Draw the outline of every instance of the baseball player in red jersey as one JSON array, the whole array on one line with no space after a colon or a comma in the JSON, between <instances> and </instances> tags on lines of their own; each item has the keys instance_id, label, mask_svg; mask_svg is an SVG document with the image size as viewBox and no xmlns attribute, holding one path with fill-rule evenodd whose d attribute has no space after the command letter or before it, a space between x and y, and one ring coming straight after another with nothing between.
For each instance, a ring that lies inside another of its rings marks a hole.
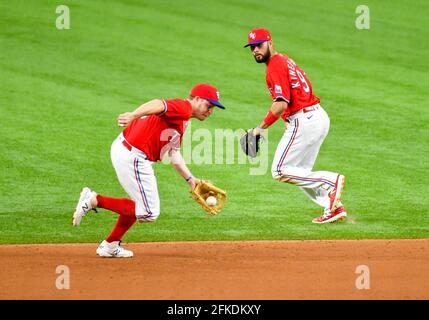
<instances>
[{"instance_id":1,"label":"baseball player in red jersey","mask_svg":"<svg viewBox=\"0 0 429 320\"><path fill-rule=\"evenodd\" d=\"M137 220L141 222L151 222L156 220L160 213L160 204L156 179L153 169L153 164L167 154L174 168L188 183L193 190L199 180L191 174L180 153L182 138L189 120L193 118L203 121L212 115L215 106L224 109L223 105L219 102L219 91L213 86L206 84L199 84L192 89L187 99L160 100L152 100L142 105L133 112L124 113L118 116L118 124L126 128L111 145L111 159L119 181L130 198L112 198L98 194L87 187L83 188L73 216L73 225L77 226L88 212L96 208L103 208L119 214L118 221L110 234L99 246L96 251L99 256L106 257L132 257L134 252L124 249L120 244L123 236Z\"/></svg>"},{"instance_id":2,"label":"baseball player in red jersey","mask_svg":"<svg viewBox=\"0 0 429 320\"><path fill-rule=\"evenodd\" d=\"M287 127L282 138L277 147L272 166L272 175L274 179L296 185L313 201L325 209L323 215L312 220L315 223L319 224L336 221L346 218L347 213L340 199L345 180L344 176L340 174L326 171L312 171L316 159L321 145L328 133L330 121L328 116L319 103L320 99L313 94L312 86L304 71L290 58L286 55L277 53L274 48L271 33L266 29L258 28L250 31L248 35L248 42L244 47L250 47L253 56L257 63L266 63L266 82L273 102L266 116L259 126L253 129L254 135L259 135L267 128L280 118L287 122Z\"/></svg>"}]
</instances>

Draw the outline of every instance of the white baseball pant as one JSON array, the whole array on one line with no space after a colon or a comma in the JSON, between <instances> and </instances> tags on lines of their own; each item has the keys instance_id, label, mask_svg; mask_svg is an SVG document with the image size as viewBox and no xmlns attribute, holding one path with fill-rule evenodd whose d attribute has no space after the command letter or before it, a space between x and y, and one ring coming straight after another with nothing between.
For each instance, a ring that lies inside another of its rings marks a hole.
<instances>
[{"instance_id":1,"label":"white baseball pant","mask_svg":"<svg viewBox=\"0 0 429 320\"><path fill-rule=\"evenodd\" d=\"M273 178L279 181L293 184L297 186L313 201L325 209L329 208L330 200L328 194L335 186L339 174L327 171L312 171L315 162L321 146L329 130L330 121L328 116L324 109L318 104L313 106L314 110L304 113L302 110L288 117L289 124L277 147L272 166L272 174Z\"/></svg>"},{"instance_id":2,"label":"white baseball pant","mask_svg":"<svg viewBox=\"0 0 429 320\"><path fill-rule=\"evenodd\" d=\"M160 213L160 203L156 179L153 168L153 162L147 159L145 153L133 147L129 150L122 143L125 139L121 133L117 139L112 143L111 150L111 160L119 181L123 188L135 203L135 210L136 218L141 222L151 222L157 219Z\"/></svg>"}]
</instances>

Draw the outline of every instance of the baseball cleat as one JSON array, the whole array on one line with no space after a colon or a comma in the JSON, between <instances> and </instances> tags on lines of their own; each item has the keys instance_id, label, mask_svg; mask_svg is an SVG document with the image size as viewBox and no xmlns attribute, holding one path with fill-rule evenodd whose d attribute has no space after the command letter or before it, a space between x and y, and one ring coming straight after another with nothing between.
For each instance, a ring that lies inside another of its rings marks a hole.
<instances>
[{"instance_id":1,"label":"baseball cleat","mask_svg":"<svg viewBox=\"0 0 429 320\"><path fill-rule=\"evenodd\" d=\"M92 208L91 201L92 198L97 196L97 194L87 187L84 187L81 192L79 200L74 213L73 215L72 224L74 226L78 226L80 223L83 217L91 210L95 210L95 208Z\"/></svg>"},{"instance_id":2,"label":"baseball cleat","mask_svg":"<svg viewBox=\"0 0 429 320\"><path fill-rule=\"evenodd\" d=\"M101 257L116 258L129 258L133 257L133 252L129 250L124 249L121 245L121 241L114 241L110 243L105 240L103 240L100 244L96 251L97 255Z\"/></svg>"},{"instance_id":3,"label":"baseball cleat","mask_svg":"<svg viewBox=\"0 0 429 320\"><path fill-rule=\"evenodd\" d=\"M331 212L334 211L339 206L342 190L344 186L345 180L345 176L341 175L338 175L335 188L328 195L330 199L330 206L329 208Z\"/></svg>"},{"instance_id":4,"label":"baseball cleat","mask_svg":"<svg viewBox=\"0 0 429 320\"><path fill-rule=\"evenodd\" d=\"M321 216L313 219L312 222L317 224L330 223L337 221L340 221L346 219L347 215L347 213L343 205L339 201L339 205L332 213L330 210L326 210L324 214Z\"/></svg>"}]
</instances>

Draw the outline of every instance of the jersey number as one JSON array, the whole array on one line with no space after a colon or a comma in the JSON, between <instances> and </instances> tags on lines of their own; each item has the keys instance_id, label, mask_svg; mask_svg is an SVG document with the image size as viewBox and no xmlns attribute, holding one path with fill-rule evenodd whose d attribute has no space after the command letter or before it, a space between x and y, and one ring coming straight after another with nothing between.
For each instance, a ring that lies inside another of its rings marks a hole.
<instances>
[{"instance_id":1,"label":"jersey number","mask_svg":"<svg viewBox=\"0 0 429 320\"><path fill-rule=\"evenodd\" d=\"M296 71L301 82L303 86L302 86L305 92L310 92L310 88L305 78L299 70L296 70Z\"/></svg>"}]
</instances>

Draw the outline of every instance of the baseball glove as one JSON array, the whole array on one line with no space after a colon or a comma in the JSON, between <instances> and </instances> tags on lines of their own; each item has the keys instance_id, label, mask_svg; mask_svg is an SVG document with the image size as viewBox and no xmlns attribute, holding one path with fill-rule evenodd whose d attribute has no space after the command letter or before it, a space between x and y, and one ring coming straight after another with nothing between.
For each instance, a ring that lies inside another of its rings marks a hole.
<instances>
[{"instance_id":1,"label":"baseball glove","mask_svg":"<svg viewBox=\"0 0 429 320\"><path fill-rule=\"evenodd\" d=\"M200 181L193 190L190 191L193 199L207 212L212 215L217 215L223 209L226 198L226 192L223 190L215 186L211 182L204 180L200 180ZM210 196L214 196L217 200L215 205L207 205L206 199Z\"/></svg>"},{"instance_id":2,"label":"baseball glove","mask_svg":"<svg viewBox=\"0 0 429 320\"><path fill-rule=\"evenodd\" d=\"M242 149L245 154L253 158L256 157L258 152L260 148L260 145L261 135L254 135L253 130L254 129L249 129L240 139L240 144Z\"/></svg>"}]
</instances>

